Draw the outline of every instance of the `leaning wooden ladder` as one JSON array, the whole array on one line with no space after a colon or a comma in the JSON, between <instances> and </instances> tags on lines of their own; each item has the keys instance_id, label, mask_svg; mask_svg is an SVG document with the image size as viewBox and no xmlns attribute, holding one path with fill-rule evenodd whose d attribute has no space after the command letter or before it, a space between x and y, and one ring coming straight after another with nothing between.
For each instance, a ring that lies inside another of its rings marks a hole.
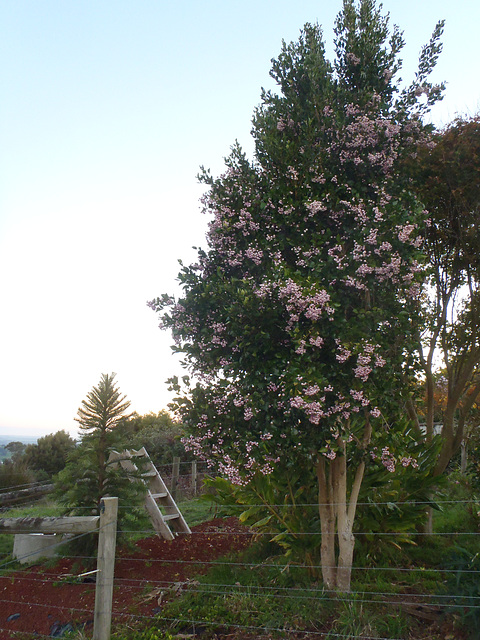
<instances>
[{"instance_id":1,"label":"leaning wooden ladder","mask_svg":"<svg viewBox=\"0 0 480 640\"><path fill-rule=\"evenodd\" d=\"M137 451L113 452L110 457L111 462L117 461L120 466L127 472L138 473L138 468L134 461L135 457L143 460L140 465L143 478L146 486L145 508L157 533L167 540L171 540L180 533L190 534L191 531L158 471L152 462L146 450L143 447Z\"/></svg>"}]
</instances>

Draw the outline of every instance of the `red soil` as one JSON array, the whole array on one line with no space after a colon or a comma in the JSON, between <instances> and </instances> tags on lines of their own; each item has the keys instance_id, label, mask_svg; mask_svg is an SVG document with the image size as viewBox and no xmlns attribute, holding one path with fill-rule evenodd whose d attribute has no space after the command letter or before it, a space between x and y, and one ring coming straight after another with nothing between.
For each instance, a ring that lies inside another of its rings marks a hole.
<instances>
[{"instance_id":1,"label":"red soil","mask_svg":"<svg viewBox=\"0 0 480 640\"><path fill-rule=\"evenodd\" d=\"M118 550L115 568L115 584L113 600L113 624L117 621L127 624L143 616L152 617L158 610L159 600L175 586L179 591L183 583L196 574L205 572L208 567L207 563L235 550L248 546L250 537L234 517L223 520L219 519L194 527L192 535L179 537L170 542L155 536L138 541L133 550ZM73 566L75 560L66 558L60 560L53 566L38 565L0 577L0 640L13 638L16 632L25 632L39 636L58 636L62 626L71 623L75 628L82 624L90 637L92 632L95 595L95 585L91 583L68 584L68 576L77 576L82 571Z\"/></svg>"}]
</instances>

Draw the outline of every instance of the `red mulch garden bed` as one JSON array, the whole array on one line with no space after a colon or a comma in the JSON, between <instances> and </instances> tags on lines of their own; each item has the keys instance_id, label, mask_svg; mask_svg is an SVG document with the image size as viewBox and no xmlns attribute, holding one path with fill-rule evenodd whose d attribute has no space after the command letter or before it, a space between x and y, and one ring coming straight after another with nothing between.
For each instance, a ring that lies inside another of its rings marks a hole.
<instances>
[{"instance_id":1,"label":"red mulch garden bed","mask_svg":"<svg viewBox=\"0 0 480 640\"><path fill-rule=\"evenodd\" d=\"M157 612L161 592L172 588L172 583L178 583L178 588L191 577L208 569L208 562L249 545L250 537L235 518L213 520L194 527L192 535L178 537L173 541L166 541L156 536L143 539L137 542L133 550L118 550L115 568L115 586L113 600L113 624L116 620L128 623L143 616L151 617ZM12 639L19 632L47 636L59 637L69 624L76 629L80 624L90 636L92 631L95 594L95 584L88 582L73 584L68 582L70 576L76 576L82 571L74 566L74 559L65 558L58 561L54 566L36 565L0 577L0 640Z\"/></svg>"}]
</instances>

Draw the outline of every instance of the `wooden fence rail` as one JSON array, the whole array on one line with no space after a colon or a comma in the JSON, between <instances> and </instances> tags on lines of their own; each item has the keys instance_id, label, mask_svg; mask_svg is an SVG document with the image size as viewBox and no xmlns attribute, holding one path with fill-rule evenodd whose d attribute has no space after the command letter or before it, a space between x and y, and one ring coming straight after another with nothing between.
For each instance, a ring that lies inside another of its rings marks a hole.
<instances>
[{"instance_id":1,"label":"wooden fence rail","mask_svg":"<svg viewBox=\"0 0 480 640\"><path fill-rule=\"evenodd\" d=\"M163 475L170 478L171 490L172 496L176 499L183 493L191 494L196 497L200 490L201 480L205 474L198 470L198 465L197 461L185 463L180 462L180 458L175 457L172 464L167 466L171 467L171 477L169 472L163 471L167 465L161 465L157 468L161 469ZM0 508L11 506L24 503L30 499L35 500L52 492L54 488L53 483L46 483L41 485L13 491L0 492ZM189 471L183 472L187 464L191 467ZM188 476L188 480L180 480Z\"/></svg>"},{"instance_id":2,"label":"wooden fence rail","mask_svg":"<svg viewBox=\"0 0 480 640\"><path fill-rule=\"evenodd\" d=\"M11 506L29 499L36 499L53 492L54 485L50 483L13 491L4 492L0 493L0 507Z\"/></svg>"},{"instance_id":3,"label":"wooden fence rail","mask_svg":"<svg viewBox=\"0 0 480 640\"><path fill-rule=\"evenodd\" d=\"M99 516L81 516L77 517L32 517L10 518L0 519L0 533L10 533L14 534L25 533L37 533L50 534L57 533L64 534L68 533L75 534L80 534L94 531L98 529Z\"/></svg>"}]
</instances>

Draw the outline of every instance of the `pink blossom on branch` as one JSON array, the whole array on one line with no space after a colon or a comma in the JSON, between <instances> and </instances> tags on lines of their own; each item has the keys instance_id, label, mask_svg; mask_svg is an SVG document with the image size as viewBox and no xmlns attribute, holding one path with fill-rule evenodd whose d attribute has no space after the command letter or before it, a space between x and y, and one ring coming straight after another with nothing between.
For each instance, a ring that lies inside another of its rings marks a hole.
<instances>
[{"instance_id":1,"label":"pink blossom on branch","mask_svg":"<svg viewBox=\"0 0 480 640\"><path fill-rule=\"evenodd\" d=\"M389 411L383 406L382 388L398 384L400 355L394 349L410 351L409 330L423 276L418 260L423 222L404 175L396 171L399 161L413 153L424 135L420 120L408 105L397 109L391 79L393 63L377 68L373 87L359 73L363 53L346 49L338 63L339 77L332 76L328 67L309 68L316 56L303 58L302 47L293 48L302 61L305 78L320 78L329 91L317 91L318 82L304 83L308 94L300 107L294 55L288 75L283 57L276 62L279 81L279 95L265 93L252 125L258 155L250 162L238 146L233 147L223 176L204 179L209 188L202 199L204 211L210 218L207 251L200 252L195 266L180 273L183 295L178 305L171 299L161 320L164 327L172 330L176 344L200 384L180 409L198 437L188 440L195 453L213 452L226 476L238 484L258 473L270 473L283 455L288 455L287 443L311 461L333 433L346 444L349 454L362 442L352 425L373 424L372 439L378 438ZM384 450L382 464L391 471L397 459ZM334 445L326 450L327 460L334 459L338 453ZM319 35L312 26L311 39L302 42L306 49Z\"/></svg>"}]
</instances>

